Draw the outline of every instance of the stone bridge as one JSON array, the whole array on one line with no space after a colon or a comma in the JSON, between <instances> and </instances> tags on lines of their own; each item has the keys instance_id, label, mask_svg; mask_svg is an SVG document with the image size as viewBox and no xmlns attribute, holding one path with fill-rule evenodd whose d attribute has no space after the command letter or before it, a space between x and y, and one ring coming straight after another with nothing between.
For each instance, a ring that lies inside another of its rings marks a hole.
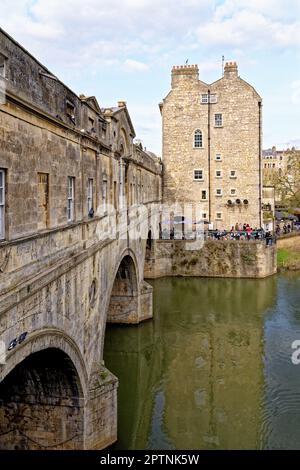
<instances>
[{"instance_id":1,"label":"stone bridge","mask_svg":"<svg viewBox=\"0 0 300 470\"><path fill-rule=\"evenodd\" d=\"M107 229L108 217L86 224L84 233L82 225L30 240L25 243L10 244L10 258L23 274L30 269L30 277L25 281L14 271L7 275L7 294L3 293L1 300L1 338L5 345L6 359L1 368L0 401L0 442L1 448L32 449L100 449L113 443L117 437L117 392L118 380L104 367L103 356L106 322L135 323L152 317L152 287L144 281L144 268L149 232L149 223L143 210L130 220L130 229L116 233L116 239L98 239ZM52 262L42 273L40 263L47 264L45 253ZM11 282L18 285L12 289ZM127 210L123 214L127 220Z\"/></svg>"},{"instance_id":2,"label":"stone bridge","mask_svg":"<svg viewBox=\"0 0 300 470\"><path fill-rule=\"evenodd\" d=\"M152 317L152 289L144 280L144 262L153 232L158 229L153 206L161 200L162 165L160 159L143 147L140 141L133 141L136 135L125 101L119 101L117 106L102 108L94 96L77 95L0 28L0 332L1 361L0 370L0 449L102 449L117 439L117 379L104 367L103 356L106 322L135 323Z\"/></svg>"}]
</instances>

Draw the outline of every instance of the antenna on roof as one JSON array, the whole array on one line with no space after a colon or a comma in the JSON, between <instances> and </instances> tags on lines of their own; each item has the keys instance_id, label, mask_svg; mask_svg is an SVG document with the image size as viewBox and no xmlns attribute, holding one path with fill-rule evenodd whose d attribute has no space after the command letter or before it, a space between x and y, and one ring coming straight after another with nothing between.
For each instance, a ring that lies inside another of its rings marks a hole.
<instances>
[{"instance_id":1,"label":"antenna on roof","mask_svg":"<svg viewBox=\"0 0 300 470\"><path fill-rule=\"evenodd\" d=\"M225 57L226 56L222 55L222 76L224 76L224 65Z\"/></svg>"}]
</instances>

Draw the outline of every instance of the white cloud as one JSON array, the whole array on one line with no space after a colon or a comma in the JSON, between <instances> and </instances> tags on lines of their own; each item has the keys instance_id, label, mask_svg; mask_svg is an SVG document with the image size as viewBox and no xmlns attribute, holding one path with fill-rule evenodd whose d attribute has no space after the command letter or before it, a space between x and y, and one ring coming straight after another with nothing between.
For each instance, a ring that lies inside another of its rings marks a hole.
<instances>
[{"instance_id":1,"label":"white cloud","mask_svg":"<svg viewBox=\"0 0 300 470\"><path fill-rule=\"evenodd\" d=\"M146 64L142 62L131 59L126 59L124 63L124 66L127 70L140 72L147 71L149 68L150 67Z\"/></svg>"},{"instance_id":2,"label":"white cloud","mask_svg":"<svg viewBox=\"0 0 300 470\"><path fill-rule=\"evenodd\" d=\"M57 50L70 52L70 63L77 62L76 55L87 62L101 59L110 55L109 59L124 61L133 54L136 61L149 62L139 58L136 54L145 54L150 58L156 56L180 43L187 33L194 30L199 22L209 18L213 11L213 5L211 0L148 0L113 0L107 2L96 0L22 0L14 0L12 9L11 0L1 0L0 17L2 26L28 49L39 56L60 58L61 54L57 55Z\"/></svg>"},{"instance_id":3,"label":"white cloud","mask_svg":"<svg viewBox=\"0 0 300 470\"><path fill-rule=\"evenodd\" d=\"M218 45L234 47L240 47L247 46L251 48L259 48L263 46L267 49L271 48L300 46L300 36L299 32L300 28L300 4L298 0L252 0L251 2L247 0L226 0L221 6L217 7L213 16L209 21L199 26L196 32L197 37L201 42L206 42L210 45Z\"/></svg>"}]
</instances>

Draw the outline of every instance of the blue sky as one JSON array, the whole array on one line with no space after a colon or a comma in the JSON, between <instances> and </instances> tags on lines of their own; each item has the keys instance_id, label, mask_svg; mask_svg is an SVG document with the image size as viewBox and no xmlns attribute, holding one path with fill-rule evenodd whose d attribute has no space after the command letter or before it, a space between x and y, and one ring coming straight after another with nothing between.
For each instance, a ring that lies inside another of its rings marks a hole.
<instances>
[{"instance_id":1,"label":"blue sky","mask_svg":"<svg viewBox=\"0 0 300 470\"><path fill-rule=\"evenodd\" d=\"M118 100L126 100L138 136L148 149L161 155L161 123L158 104L170 90L170 74L172 66L182 64L188 59L190 63L197 63L200 68L200 79L209 83L221 77L221 57L238 62L240 76L254 85L263 98L264 112L264 148L274 144L283 147L286 143L300 145L300 0L104 0L0 0L0 25L78 94L95 95L102 107L114 106Z\"/></svg>"}]
</instances>

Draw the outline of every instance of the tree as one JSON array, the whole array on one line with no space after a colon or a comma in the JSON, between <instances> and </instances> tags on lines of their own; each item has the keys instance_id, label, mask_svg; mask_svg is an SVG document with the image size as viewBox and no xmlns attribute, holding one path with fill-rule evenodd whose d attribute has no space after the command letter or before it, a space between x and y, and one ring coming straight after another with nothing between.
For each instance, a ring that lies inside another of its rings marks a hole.
<instances>
[{"instance_id":1,"label":"tree","mask_svg":"<svg viewBox=\"0 0 300 470\"><path fill-rule=\"evenodd\" d=\"M267 176L267 182L275 187L275 198L288 208L292 209L300 206L300 152L293 149L291 151L287 151L284 156L285 161L283 167L278 169Z\"/></svg>"}]
</instances>

